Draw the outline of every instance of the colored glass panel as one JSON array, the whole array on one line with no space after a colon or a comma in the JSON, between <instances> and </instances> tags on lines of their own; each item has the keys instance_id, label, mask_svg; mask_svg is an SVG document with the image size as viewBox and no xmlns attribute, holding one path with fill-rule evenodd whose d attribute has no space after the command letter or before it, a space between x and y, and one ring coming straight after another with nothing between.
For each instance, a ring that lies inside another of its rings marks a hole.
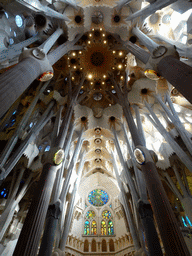
<instances>
[{"instance_id":1,"label":"colored glass panel","mask_svg":"<svg viewBox=\"0 0 192 256\"><path fill-rule=\"evenodd\" d=\"M101 222L101 235L106 235L107 233L106 227L106 223L103 219Z\"/></svg>"},{"instance_id":2,"label":"colored glass panel","mask_svg":"<svg viewBox=\"0 0 192 256\"><path fill-rule=\"evenodd\" d=\"M114 222L110 221L108 223L108 235L113 235L114 234L114 230L113 223Z\"/></svg>"},{"instance_id":3,"label":"colored glass panel","mask_svg":"<svg viewBox=\"0 0 192 256\"><path fill-rule=\"evenodd\" d=\"M90 219L95 217L95 212L91 210L86 213L86 218Z\"/></svg>"},{"instance_id":4,"label":"colored glass panel","mask_svg":"<svg viewBox=\"0 0 192 256\"><path fill-rule=\"evenodd\" d=\"M89 235L90 234L90 230L89 221L85 221L84 231L84 235Z\"/></svg>"},{"instance_id":5,"label":"colored glass panel","mask_svg":"<svg viewBox=\"0 0 192 256\"><path fill-rule=\"evenodd\" d=\"M94 189L96 190L91 191L88 196L88 199L89 203L95 206L101 206L105 205L108 201L109 199L108 194L104 191L100 189Z\"/></svg>"},{"instance_id":6,"label":"colored glass panel","mask_svg":"<svg viewBox=\"0 0 192 256\"><path fill-rule=\"evenodd\" d=\"M98 234L97 233L97 226L96 221L94 221L92 222L91 233L94 235Z\"/></svg>"},{"instance_id":7,"label":"colored glass panel","mask_svg":"<svg viewBox=\"0 0 192 256\"><path fill-rule=\"evenodd\" d=\"M111 214L110 211L106 211L108 210L104 211L103 210L102 217L104 219L110 219L111 218Z\"/></svg>"}]
</instances>

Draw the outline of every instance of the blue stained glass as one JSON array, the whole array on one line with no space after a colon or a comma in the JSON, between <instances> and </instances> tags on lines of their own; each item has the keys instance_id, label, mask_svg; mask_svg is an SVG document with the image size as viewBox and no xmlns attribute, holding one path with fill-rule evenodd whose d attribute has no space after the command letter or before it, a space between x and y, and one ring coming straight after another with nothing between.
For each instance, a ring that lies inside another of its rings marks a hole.
<instances>
[{"instance_id":1,"label":"blue stained glass","mask_svg":"<svg viewBox=\"0 0 192 256\"><path fill-rule=\"evenodd\" d=\"M50 146L47 146L44 151L45 151L45 152L50 150Z\"/></svg>"},{"instance_id":2,"label":"blue stained glass","mask_svg":"<svg viewBox=\"0 0 192 256\"><path fill-rule=\"evenodd\" d=\"M183 217L182 216L182 220L185 227L187 227L186 223Z\"/></svg>"},{"instance_id":3,"label":"blue stained glass","mask_svg":"<svg viewBox=\"0 0 192 256\"><path fill-rule=\"evenodd\" d=\"M104 191L100 189L96 189L92 191L91 191L88 196L88 199L89 203L95 206L102 206L106 204L108 202L109 198L107 192Z\"/></svg>"},{"instance_id":4,"label":"blue stained glass","mask_svg":"<svg viewBox=\"0 0 192 256\"><path fill-rule=\"evenodd\" d=\"M192 226L192 224L187 215L186 218L190 226Z\"/></svg>"}]
</instances>

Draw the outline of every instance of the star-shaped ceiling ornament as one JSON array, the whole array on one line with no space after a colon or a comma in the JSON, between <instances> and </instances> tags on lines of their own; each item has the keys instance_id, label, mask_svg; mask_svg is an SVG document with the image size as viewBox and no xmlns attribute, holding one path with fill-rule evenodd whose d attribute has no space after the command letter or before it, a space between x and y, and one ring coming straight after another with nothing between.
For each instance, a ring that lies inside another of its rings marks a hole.
<instances>
[{"instance_id":1,"label":"star-shaped ceiling ornament","mask_svg":"<svg viewBox=\"0 0 192 256\"><path fill-rule=\"evenodd\" d=\"M69 11L69 7L67 11L66 10L67 17L71 20L68 22L66 22L67 26L70 27L80 27L84 26L84 20L83 9L80 8L78 11L74 9L70 8L70 9Z\"/></svg>"},{"instance_id":2,"label":"star-shaped ceiling ornament","mask_svg":"<svg viewBox=\"0 0 192 256\"><path fill-rule=\"evenodd\" d=\"M119 26L126 25L127 27L127 22L125 20L126 16L127 18L127 13L125 16L122 11L118 12L115 8L112 15L111 24L112 22L112 26Z\"/></svg>"},{"instance_id":3,"label":"star-shaped ceiling ornament","mask_svg":"<svg viewBox=\"0 0 192 256\"><path fill-rule=\"evenodd\" d=\"M93 6L106 6L115 7L118 1L119 0L109 0L111 1L107 0L79 0L78 4L77 2L78 6L84 7L82 8Z\"/></svg>"}]
</instances>

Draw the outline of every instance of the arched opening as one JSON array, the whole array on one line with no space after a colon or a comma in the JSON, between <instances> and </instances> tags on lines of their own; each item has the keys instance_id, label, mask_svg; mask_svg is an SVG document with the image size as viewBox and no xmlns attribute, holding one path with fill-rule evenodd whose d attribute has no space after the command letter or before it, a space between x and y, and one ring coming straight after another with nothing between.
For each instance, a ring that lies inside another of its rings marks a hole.
<instances>
[{"instance_id":1,"label":"arched opening","mask_svg":"<svg viewBox=\"0 0 192 256\"><path fill-rule=\"evenodd\" d=\"M106 223L103 219L101 222L101 235L106 235L107 234L106 229Z\"/></svg>"},{"instance_id":2,"label":"arched opening","mask_svg":"<svg viewBox=\"0 0 192 256\"><path fill-rule=\"evenodd\" d=\"M107 251L107 247L106 240L103 239L102 242L102 252L106 252Z\"/></svg>"},{"instance_id":3,"label":"arched opening","mask_svg":"<svg viewBox=\"0 0 192 256\"><path fill-rule=\"evenodd\" d=\"M115 251L114 246L114 241L111 239L110 238L109 244L109 248L110 252L114 252Z\"/></svg>"},{"instance_id":4,"label":"arched opening","mask_svg":"<svg viewBox=\"0 0 192 256\"><path fill-rule=\"evenodd\" d=\"M113 223L114 222L110 221L108 223L108 235L114 235L114 230Z\"/></svg>"},{"instance_id":5,"label":"arched opening","mask_svg":"<svg viewBox=\"0 0 192 256\"><path fill-rule=\"evenodd\" d=\"M96 235L97 233L97 226L96 221L92 221L91 232L91 234Z\"/></svg>"},{"instance_id":6,"label":"arched opening","mask_svg":"<svg viewBox=\"0 0 192 256\"><path fill-rule=\"evenodd\" d=\"M96 252L96 241L94 240L92 240L91 250L92 252Z\"/></svg>"},{"instance_id":7,"label":"arched opening","mask_svg":"<svg viewBox=\"0 0 192 256\"><path fill-rule=\"evenodd\" d=\"M84 235L89 235L90 234L89 221L85 221L84 230Z\"/></svg>"},{"instance_id":8,"label":"arched opening","mask_svg":"<svg viewBox=\"0 0 192 256\"><path fill-rule=\"evenodd\" d=\"M84 252L89 252L89 245L88 240L85 240L84 245Z\"/></svg>"}]
</instances>

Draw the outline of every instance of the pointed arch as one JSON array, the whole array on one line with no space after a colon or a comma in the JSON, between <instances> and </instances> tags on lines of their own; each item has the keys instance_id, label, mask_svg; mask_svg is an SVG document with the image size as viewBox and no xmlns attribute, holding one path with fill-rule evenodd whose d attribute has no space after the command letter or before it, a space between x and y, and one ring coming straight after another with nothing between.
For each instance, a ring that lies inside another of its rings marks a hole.
<instances>
[{"instance_id":1,"label":"pointed arch","mask_svg":"<svg viewBox=\"0 0 192 256\"><path fill-rule=\"evenodd\" d=\"M110 219L108 223L108 235L114 235L114 228L113 223Z\"/></svg>"},{"instance_id":2,"label":"pointed arch","mask_svg":"<svg viewBox=\"0 0 192 256\"><path fill-rule=\"evenodd\" d=\"M109 248L110 252L114 252L115 250L114 245L114 241L111 239L110 238L109 244Z\"/></svg>"},{"instance_id":3,"label":"pointed arch","mask_svg":"<svg viewBox=\"0 0 192 256\"><path fill-rule=\"evenodd\" d=\"M84 243L84 252L89 252L89 245L88 240L85 240Z\"/></svg>"},{"instance_id":4,"label":"pointed arch","mask_svg":"<svg viewBox=\"0 0 192 256\"><path fill-rule=\"evenodd\" d=\"M103 219L101 222L101 235L107 235L107 232L106 223Z\"/></svg>"},{"instance_id":5,"label":"pointed arch","mask_svg":"<svg viewBox=\"0 0 192 256\"><path fill-rule=\"evenodd\" d=\"M96 235L97 233L97 224L95 220L92 221L91 230L91 234Z\"/></svg>"},{"instance_id":6,"label":"pointed arch","mask_svg":"<svg viewBox=\"0 0 192 256\"><path fill-rule=\"evenodd\" d=\"M96 252L96 242L94 238L92 241L91 248L92 253L93 252Z\"/></svg>"},{"instance_id":7,"label":"pointed arch","mask_svg":"<svg viewBox=\"0 0 192 256\"><path fill-rule=\"evenodd\" d=\"M85 221L84 230L84 235L89 235L90 233L90 224L88 220Z\"/></svg>"},{"instance_id":8,"label":"pointed arch","mask_svg":"<svg viewBox=\"0 0 192 256\"><path fill-rule=\"evenodd\" d=\"M103 239L102 242L102 252L106 252L107 251L107 247L106 240Z\"/></svg>"}]
</instances>

